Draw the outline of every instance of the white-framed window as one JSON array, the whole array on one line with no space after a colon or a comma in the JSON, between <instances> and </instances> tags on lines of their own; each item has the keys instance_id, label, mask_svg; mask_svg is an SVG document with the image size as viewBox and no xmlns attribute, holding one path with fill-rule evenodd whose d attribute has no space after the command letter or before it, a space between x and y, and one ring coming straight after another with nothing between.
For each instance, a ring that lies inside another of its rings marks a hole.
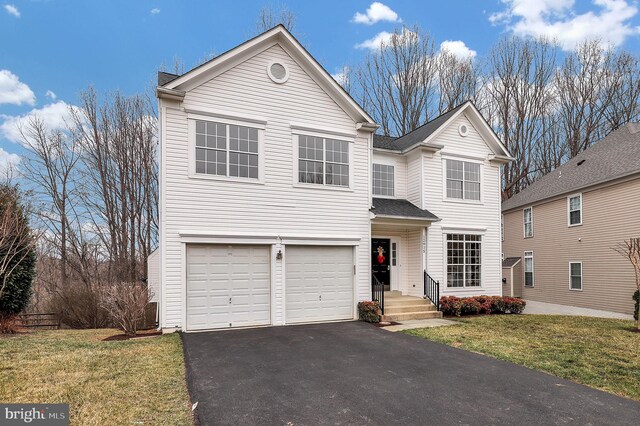
<instances>
[{"instance_id":1,"label":"white-framed window","mask_svg":"<svg viewBox=\"0 0 640 426\"><path fill-rule=\"evenodd\" d=\"M391 266L397 266L397 256L398 258L397 251L397 244L396 242L392 242L391 245Z\"/></svg>"},{"instance_id":2,"label":"white-framed window","mask_svg":"<svg viewBox=\"0 0 640 426\"><path fill-rule=\"evenodd\" d=\"M373 195L394 197L394 165L379 164L375 163L373 165Z\"/></svg>"},{"instance_id":3,"label":"white-framed window","mask_svg":"<svg viewBox=\"0 0 640 426\"><path fill-rule=\"evenodd\" d=\"M446 234L447 256L447 287L455 288L466 287L477 287L481 286L481 235L453 234Z\"/></svg>"},{"instance_id":4,"label":"white-framed window","mask_svg":"<svg viewBox=\"0 0 640 426\"><path fill-rule=\"evenodd\" d=\"M582 282L582 274L583 276L582 267L582 261L573 261L569 263L569 270L570 290L582 290L583 283Z\"/></svg>"},{"instance_id":5,"label":"white-framed window","mask_svg":"<svg viewBox=\"0 0 640 426\"><path fill-rule=\"evenodd\" d=\"M534 287L534 258L533 251L524 251L524 285L528 287Z\"/></svg>"},{"instance_id":6,"label":"white-framed window","mask_svg":"<svg viewBox=\"0 0 640 426\"><path fill-rule=\"evenodd\" d=\"M345 187L349 187L349 179L350 173L349 142L340 140L314 136L304 135L298 135L298 182L306 184L314 184Z\"/></svg>"},{"instance_id":7,"label":"white-framed window","mask_svg":"<svg viewBox=\"0 0 640 426\"><path fill-rule=\"evenodd\" d=\"M523 220L524 234L524 238L534 237L533 236L533 216L532 207L528 207L528 208L523 209Z\"/></svg>"},{"instance_id":8,"label":"white-framed window","mask_svg":"<svg viewBox=\"0 0 640 426\"><path fill-rule=\"evenodd\" d=\"M568 226L574 226L582 224L582 194L578 194L567 197L568 219Z\"/></svg>"},{"instance_id":9,"label":"white-framed window","mask_svg":"<svg viewBox=\"0 0 640 426\"><path fill-rule=\"evenodd\" d=\"M480 163L468 162L450 159L446 159L446 198L453 199L480 201Z\"/></svg>"},{"instance_id":10,"label":"white-framed window","mask_svg":"<svg viewBox=\"0 0 640 426\"><path fill-rule=\"evenodd\" d=\"M245 126L228 124L202 120L195 120L195 173L209 175L255 179L259 179L259 133L258 129Z\"/></svg>"}]
</instances>

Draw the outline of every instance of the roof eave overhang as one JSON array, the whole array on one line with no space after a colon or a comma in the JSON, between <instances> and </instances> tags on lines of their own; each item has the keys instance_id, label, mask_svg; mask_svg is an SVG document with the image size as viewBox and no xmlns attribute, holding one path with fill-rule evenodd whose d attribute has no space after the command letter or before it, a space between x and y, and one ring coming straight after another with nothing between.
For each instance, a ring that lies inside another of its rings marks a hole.
<instances>
[{"instance_id":1,"label":"roof eave overhang","mask_svg":"<svg viewBox=\"0 0 640 426\"><path fill-rule=\"evenodd\" d=\"M156 87L156 96L161 99L164 99L176 101L182 101L185 95L185 91L180 90L170 89L162 86Z\"/></svg>"},{"instance_id":2,"label":"roof eave overhang","mask_svg":"<svg viewBox=\"0 0 640 426\"><path fill-rule=\"evenodd\" d=\"M445 147L442 145L430 143L425 142L421 142L410 147L409 147L401 152L404 154L406 154L416 149L420 149L425 152L429 152L434 153L443 149Z\"/></svg>"},{"instance_id":3,"label":"roof eave overhang","mask_svg":"<svg viewBox=\"0 0 640 426\"><path fill-rule=\"evenodd\" d=\"M507 164L513 161L515 161L515 158L510 156L498 155L492 155L490 156L489 157L489 161L494 163L503 164Z\"/></svg>"},{"instance_id":4,"label":"roof eave overhang","mask_svg":"<svg viewBox=\"0 0 640 426\"><path fill-rule=\"evenodd\" d=\"M428 218L408 216L387 215L381 214L377 214L373 213L372 221L378 223L376 222L384 221L407 222L426 223L424 222L430 223L437 222L441 220L440 218Z\"/></svg>"}]
</instances>

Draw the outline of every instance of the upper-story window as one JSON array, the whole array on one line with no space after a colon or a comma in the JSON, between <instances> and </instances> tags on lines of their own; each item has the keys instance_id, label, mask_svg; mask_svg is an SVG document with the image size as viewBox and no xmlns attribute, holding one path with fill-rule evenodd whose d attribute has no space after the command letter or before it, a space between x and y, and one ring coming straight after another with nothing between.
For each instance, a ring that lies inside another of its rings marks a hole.
<instances>
[{"instance_id":1,"label":"upper-story window","mask_svg":"<svg viewBox=\"0 0 640 426\"><path fill-rule=\"evenodd\" d=\"M298 182L303 183L338 186L345 187L349 187L349 142L327 138L302 135L298 135Z\"/></svg>"},{"instance_id":2,"label":"upper-story window","mask_svg":"<svg viewBox=\"0 0 640 426\"><path fill-rule=\"evenodd\" d=\"M524 237L526 238L533 237L533 218L532 207L528 207L528 208L523 209L523 217L524 233Z\"/></svg>"},{"instance_id":3,"label":"upper-story window","mask_svg":"<svg viewBox=\"0 0 640 426\"><path fill-rule=\"evenodd\" d=\"M259 149L258 129L243 126L226 124L200 120L196 120L196 156L195 169L196 173L223 176L258 179Z\"/></svg>"},{"instance_id":4,"label":"upper-story window","mask_svg":"<svg viewBox=\"0 0 640 426\"><path fill-rule=\"evenodd\" d=\"M394 196L394 166L374 163L373 166L373 194L381 196Z\"/></svg>"},{"instance_id":5,"label":"upper-story window","mask_svg":"<svg viewBox=\"0 0 640 426\"><path fill-rule=\"evenodd\" d=\"M572 196L568 197L568 226L578 225L582 224L582 194Z\"/></svg>"},{"instance_id":6,"label":"upper-story window","mask_svg":"<svg viewBox=\"0 0 640 426\"><path fill-rule=\"evenodd\" d=\"M473 200L477 201L480 200L480 163L467 162L456 160L446 159L446 197L452 199Z\"/></svg>"}]
</instances>

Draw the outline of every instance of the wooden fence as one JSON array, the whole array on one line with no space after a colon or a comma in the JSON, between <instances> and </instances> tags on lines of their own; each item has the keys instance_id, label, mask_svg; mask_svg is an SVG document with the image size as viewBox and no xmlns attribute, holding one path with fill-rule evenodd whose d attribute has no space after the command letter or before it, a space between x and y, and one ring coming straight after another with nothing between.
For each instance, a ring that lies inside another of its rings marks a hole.
<instances>
[{"instance_id":1,"label":"wooden fence","mask_svg":"<svg viewBox=\"0 0 640 426\"><path fill-rule=\"evenodd\" d=\"M24 313L19 315L19 317L22 323L22 326L31 329L60 329L60 321L58 317L55 313Z\"/></svg>"}]
</instances>

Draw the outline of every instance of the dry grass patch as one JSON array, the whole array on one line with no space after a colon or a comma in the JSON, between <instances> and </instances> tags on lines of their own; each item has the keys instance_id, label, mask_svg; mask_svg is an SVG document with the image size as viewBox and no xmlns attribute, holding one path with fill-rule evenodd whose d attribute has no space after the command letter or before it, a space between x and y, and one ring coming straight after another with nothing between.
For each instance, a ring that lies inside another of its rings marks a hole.
<instances>
[{"instance_id":1,"label":"dry grass patch","mask_svg":"<svg viewBox=\"0 0 640 426\"><path fill-rule=\"evenodd\" d=\"M631 332L635 323L631 321L582 317L530 315L508 316L489 316L459 319L460 324L456 326L409 330L406 333L476 352L553 374L560 377L640 401L640 333Z\"/></svg>"},{"instance_id":2,"label":"dry grass patch","mask_svg":"<svg viewBox=\"0 0 640 426\"><path fill-rule=\"evenodd\" d=\"M182 347L179 336L175 334L124 341L104 342L100 340L118 332L114 330L101 329L97 330L64 330L40 332L18 336L0 338L0 357L3 367L0 371L0 401L15 403L69 403L72 424L95 425L114 424L153 424L192 425L189 407L189 398L184 379L185 375Z\"/></svg>"}]
</instances>

